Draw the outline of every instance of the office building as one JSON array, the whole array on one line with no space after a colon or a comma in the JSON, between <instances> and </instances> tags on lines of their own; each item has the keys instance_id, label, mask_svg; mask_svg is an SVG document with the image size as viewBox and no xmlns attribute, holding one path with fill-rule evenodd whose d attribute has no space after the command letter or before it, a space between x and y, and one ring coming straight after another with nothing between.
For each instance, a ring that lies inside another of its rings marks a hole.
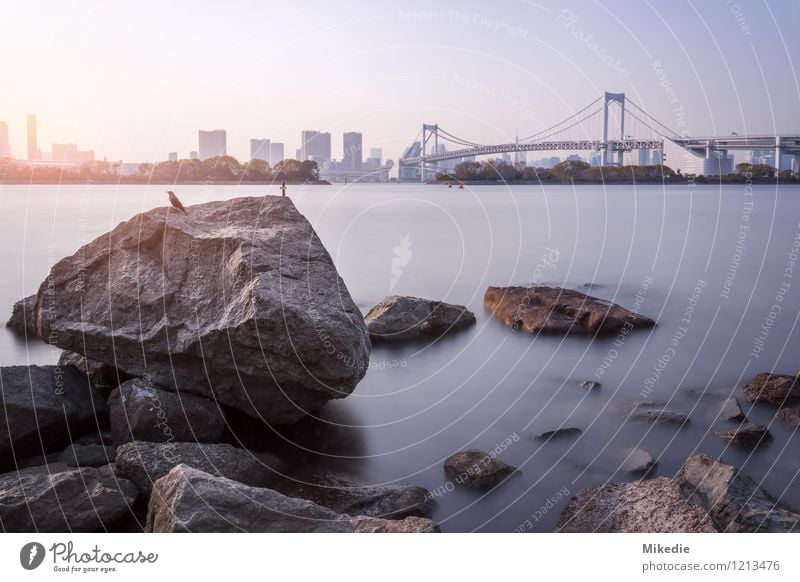
<instances>
[{"instance_id":1,"label":"office building","mask_svg":"<svg viewBox=\"0 0 800 582\"><path fill-rule=\"evenodd\" d=\"M269 139L250 139L250 160L261 160L270 163L270 145L271 143Z\"/></svg>"},{"instance_id":2,"label":"office building","mask_svg":"<svg viewBox=\"0 0 800 582\"><path fill-rule=\"evenodd\" d=\"M8 137L8 126L6 122L0 122L0 158L10 157L10 147Z\"/></svg>"},{"instance_id":3,"label":"office building","mask_svg":"<svg viewBox=\"0 0 800 582\"><path fill-rule=\"evenodd\" d=\"M190 155L189 156L190 160L198 160L199 158L199 153L200 152L192 150L194 151L190 151Z\"/></svg>"},{"instance_id":4,"label":"office building","mask_svg":"<svg viewBox=\"0 0 800 582\"><path fill-rule=\"evenodd\" d=\"M35 160L40 158L40 153L38 147L37 124L37 120L35 114L28 114L27 119L27 138L28 160Z\"/></svg>"},{"instance_id":5,"label":"office building","mask_svg":"<svg viewBox=\"0 0 800 582\"><path fill-rule=\"evenodd\" d=\"M279 142L274 142L270 144L269 164L272 168L279 163L284 160L284 144Z\"/></svg>"},{"instance_id":6,"label":"office building","mask_svg":"<svg viewBox=\"0 0 800 582\"><path fill-rule=\"evenodd\" d=\"M345 170L357 170L361 169L362 163L362 134L358 132L345 132L343 135L343 154L342 163Z\"/></svg>"},{"instance_id":7,"label":"office building","mask_svg":"<svg viewBox=\"0 0 800 582\"><path fill-rule=\"evenodd\" d=\"M200 159L205 160L214 157L227 155L226 142L226 130L199 130L198 134L199 148L199 155Z\"/></svg>"},{"instance_id":8,"label":"office building","mask_svg":"<svg viewBox=\"0 0 800 582\"><path fill-rule=\"evenodd\" d=\"M646 166L650 165L651 161L651 155L650 150L646 149L638 149L638 166Z\"/></svg>"},{"instance_id":9,"label":"office building","mask_svg":"<svg viewBox=\"0 0 800 582\"><path fill-rule=\"evenodd\" d=\"M178 160L178 153L176 152L170 152L168 155L168 160L172 162L177 162Z\"/></svg>"},{"instance_id":10,"label":"office building","mask_svg":"<svg viewBox=\"0 0 800 582\"><path fill-rule=\"evenodd\" d=\"M317 161L319 166L329 163L331 159L331 133L324 133L314 130L305 130L301 132L301 161L310 160Z\"/></svg>"},{"instance_id":11,"label":"office building","mask_svg":"<svg viewBox=\"0 0 800 582\"><path fill-rule=\"evenodd\" d=\"M86 163L90 163L94 161L94 152L91 150L82 151L78 149L77 145L73 143L52 143L52 151L49 157L50 161L61 163L66 163L78 165Z\"/></svg>"},{"instance_id":12,"label":"office building","mask_svg":"<svg viewBox=\"0 0 800 582\"><path fill-rule=\"evenodd\" d=\"M377 159L377 165L380 166L382 161L382 148L371 148L369 158L372 159Z\"/></svg>"}]
</instances>

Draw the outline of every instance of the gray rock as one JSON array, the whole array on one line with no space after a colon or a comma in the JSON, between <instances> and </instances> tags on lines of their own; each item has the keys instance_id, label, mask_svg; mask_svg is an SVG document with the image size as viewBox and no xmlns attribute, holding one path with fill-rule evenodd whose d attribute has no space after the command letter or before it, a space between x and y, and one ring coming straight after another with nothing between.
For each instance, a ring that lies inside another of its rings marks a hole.
<instances>
[{"instance_id":1,"label":"gray rock","mask_svg":"<svg viewBox=\"0 0 800 582\"><path fill-rule=\"evenodd\" d=\"M275 457L267 453L256 453L243 449L239 449L227 444L211 444L187 442L161 443L135 441L120 446L117 450L115 463L118 473L135 484L142 494L149 495L154 482L165 476L177 465L184 464L214 476L220 476L252 486L267 486L276 480L277 473L281 468L281 462Z\"/></svg>"},{"instance_id":2,"label":"gray rock","mask_svg":"<svg viewBox=\"0 0 800 582\"><path fill-rule=\"evenodd\" d=\"M648 473L656 466L656 460L648 452L638 448L631 448L623 451L621 455L620 464L620 469L628 473L637 474Z\"/></svg>"},{"instance_id":3,"label":"gray rock","mask_svg":"<svg viewBox=\"0 0 800 582\"><path fill-rule=\"evenodd\" d=\"M689 417L683 414L664 408L640 408L634 409L629 418L630 420L647 422L660 425L670 425L678 427L682 427L690 423Z\"/></svg>"},{"instance_id":4,"label":"gray rock","mask_svg":"<svg viewBox=\"0 0 800 582\"><path fill-rule=\"evenodd\" d=\"M456 453L448 457L444 463L444 470L448 478L455 484L477 488L492 487L498 484L517 471L515 467L501 461L489 453L478 450L469 450Z\"/></svg>"},{"instance_id":5,"label":"gray rock","mask_svg":"<svg viewBox=\"0 0 800 582\"><path fill-rule=\"evenodd\" d=\"M387 341L404 340L422 337L436 337L475 324L475 315L464 306L449 304L444 302L405 296L388 296L366 314L365 322L372 341Z\"/></svg>"},{"instance_id":6,"label":"gray rock","mask_svg":"<svg viewBox=\"0 0 800 582\"><path fill-rule=\"evenodd\" d=\"M106 404L92 389L85 376L76 367L42 366L13 366L0 368L0 412L0 469L14 467L14 460L63 450L70 442L70 435L79 435L108 421L108 410Z\"/></svg>"},{"instance_id":7,"label":"gray rock","mask_svg":"<svg viewBox=\"0 0 800 582\"><path fill-rule=\"evenodd\" d=\"M309 478L297 479L288 479L275 486L276 490L288 496L309 500L343 514L354 516L368 516L389 519L401 519L411 516L430 518L435 504L429 491L422 487L407 485L391 485L371 486L361 485L346 477L333 475L313 475Z\"/></svg>"},{"instance_id":8,"label":"gray rock","mask_svg":"<svg viewBox=\"0 0 800 582\"><path fill-rule=\"evenodd\" d=\"M310 501L289 497L270 489L252 487L221 477L216 477L185 465L178 465L154 484L148 510L147 532L336 532L341 533L395 531L438 531L437 525L425 518L411 517L401 521L366 517L355 518L337 513Z\"/></svg>"},{"instance_id":9,"label":"gray rock","mask_svg":"<svg viewBox=\"0 0 800 582\"><path fill-rule=\"evenodd\" d=\"M579 437L582 433L581 429L573 427L561 428L545 432L535 437L538 440L548 441Z\"/></svg>"},{"instance_id":10,"label":"gray rock","mask_svg":"<svg viewBox=\"0 0 800 582\"><path fill-rule=\"evenodd\" d=\"M585 488L570 500L561 513L555 531L570 533L692 533L717 531L715 524L702 508L688 503L681 495L678 485L671 478L661 477L656 479L635 481L631 483L613 483Z\"/></svg>"},{"instance_id":11,"label":"gray rock","mask_svg":"<svg viewBox=\"0 0 800 582\"><path fill-rule=\"evenodd\" d=\"M719 431L715 432L716 435L732 444L744 447L752 448L771 441L772 437L767 428L763 426L750 423L744 423L734 429L727 431Z\"/></svg>"},{"instance_id":12,"label":"gray rock","mask_svg":"<svg viewBox=\"0 0 800 582\"><path fill-rule=\"evenodd\" d=\"M612 334L627 330L651 327L656 324L653 320L625 309L613 303L586 295L577 291L555 287L537 286L533 287L488 287L484 297L484 305L497 319L510 328L528 333L579 334Z\"/></svg>"},{"instance_id":13,"label":"gray rock","mask_svg":"<svg viewBox=\"0 0 800 582\"><path fill-rule=\"evenodd\" d=\"M288 197L264 196L216 201L188 207L188 216L161 207L135 216L58 262L37 294L34 313L38 334L57 346L116 367L135 378L149 376L154 384L183 393L192 392L272 423L292 423L331 400L349 395L367 371L371 343L361 314L352 300L329 255L313 229Z\"/></svg>"},{"instance_id":14,"label":"gray rock","mask_svg":"<svg viewBox=\"0 0 800 582\"><path fill-rule=\"evenodd\" d=\"M136 440L151 442L218 442L222 436L225 426L224 414L213 401L190 393L178 393L164 390L140 378L136 378L123 383L115 390L108 400L113 439L117 445Z\"/></svg>"},{"instance_id":15,"label":"gray rock","mask_svg":"<svg viewBox=\"0 0 800 582\"><path fill-rule=\"evenodd\" d=\"M594 390L598 389L602 386L599 382L587 380L588 381L583 381L580 386L585 389L590 390Z\"/></svg>"},{"instance_id":16,"label":"gray rock","mask_svg":"<svg viewBox=\"0 0 800 582\"><path fill-rule=\"evenodd\" d=\"M58 365L61 366L73 365L79 369L88 376L95 388L107 396L115 388L131 377L113 366L100 362L92 360L78 353L64 350L59 357Z\"/></svg>"},{"instance_id":17,"label":"gray rock","mask_svg":"<svg viewBox=\"0 0 800 582\"><path fill-rule=\"evenodd\" d=\"M114 462L116 452L116 448L112 446L105 446L94 444L89 445L71 444L61 454L59 458L60 461L71 467L100 467Z\"/></svg>"},{"instance_id":18,"label":"gray rock","mask_svg":"<svg viewBox=\"0 0 800 582\"><path fill-rule=\"evenodd\" d=\"M136 488L129 481L115 477L110 466L98 468L70 468L52 464L44 467L36 467L0 475L0 527L7 532L91 532L103 530L129 512L137 496Z\"/></svg>"},{"instance_id":19,"label":"gray rock","mask_svg":"<svg viewBox=\"0 0 800 582\"><path fill-rule=\"evenodd\" d=\"M791 427L796 429L800 427L800 409L792 408L783 408L776 413L776 418Z\"/></svg>"},{"instance_id":20,"label":"gray rock","mask_svg":"<svg viewBox=\"0 0 800 582\"><path fill-rule=\"evenodd\" d=\"M779 406L783 406L789 403L797 402L800 398L800 382L798 382L797 377L792 375L783 375L764 373L760 373L746 383L743 389L744 396L748 401L758 403L767 403Z\"/></svg>"},{"instance_id":21,"label":"gray rock","mask_svg":"<svg viewBox=\"0 0 800 582\"><path fill-rule=\"evenodd\" d=\"M12 314L9 320L7 321L6 326L18 333L34 337L36 336L36 328L34 324L34 306L37 295L31 295L15 303L12 309Z\"/></svg>"},{"instance_id":22,"label":"gray rock","mask_svg":"<svg viewBox=\"0 0 800 582\"><path fill-rule=\"evenodd\" d=\"M737 399L735 398L728 398L723 402L720 413L720 417L726 420L738 421L745 420L746 418Z\"/></svg>"},{"instance_id":23,"label":"gray rock","mask_svg":"<svg viewBox=\"0 0 800 582\"><path fill-rule=\"evenodd\" d=\"M790 508L778 502L750 478L740 472L734 467L705 455L698 455L687 458L675 479L680 486L682 494L688 501L704 508L717 525L719 531L732 532L780 532L797 531L800 516Z\"/></svg>"}]
</instances>

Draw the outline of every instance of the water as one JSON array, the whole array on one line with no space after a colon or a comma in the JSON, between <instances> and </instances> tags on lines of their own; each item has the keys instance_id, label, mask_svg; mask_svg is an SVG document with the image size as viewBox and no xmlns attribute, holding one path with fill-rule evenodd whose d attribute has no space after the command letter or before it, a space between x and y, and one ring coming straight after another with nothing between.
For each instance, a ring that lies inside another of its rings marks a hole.
<instances>
[{"instance_id":1,"label":"water","mask_svg":"<svg viewBox=\"0 0 800 582\"><path fill-rule=\"evenodd\" d=\"M364 311L388 294L406 294L465 304L477 314L477 326L432 344L375 345L369 373L349 398L326 406L317 422L304 424L294 433L300 444L316 451L314 459L373 483L412 482L441 492L434 517L445 531L511 531L529 519L535 531L551 531L565 499L543 512L538 510L548 499L611 479L631 479L617 471L619 450L635 445L659 458L656 475L673 475L687 456L704 452L736 465L788 503L800 508L798 436L772 420L773 410L761 406L747 414L753 422L769 425L775 440L755 453L728 448L712 431L727 425L716 418L721 398L738 394L743 381L760 371L794 372L799 366L800 334L794 333L800 311L800 280L785 276L800 217L799 187L687 186L476 187L464 189L402 184L292 187L289 192L329 249L354 299ZM34 292L53 262L140 211L165 204L164 186L3 186L0 202L0 257L4 277L0 297L7 313L16 299ZM488 285L525 284L532 281L574 287L595 284L590 293L633 309L638 299L640 312L659 321L655 329L630 334L620 346L610 339L532 337L515 334L487 316L481 298ZM489 450L506 441L499 458L520 467L522 473L488 494L449 487L440 465L447 454L469 448ZM632 401L669 401L672 408L690 414L692 423L682 430L623 422ZM6 330L0 331L0 364L55 363L59 352L37 341L26 345ZM185 204L278 191L275 187L185 186L175 188ZM578 426L585 431L580 440L543 444L531 437L559 426ZM408 258L399 277L391 277L395 246ZM757 357L751 354L767 317L764 350ZM579 382L599 379L603 388L587 393ZM777 318L769 318L772 305L781 307Z\"/></svg>"}]
</instances>

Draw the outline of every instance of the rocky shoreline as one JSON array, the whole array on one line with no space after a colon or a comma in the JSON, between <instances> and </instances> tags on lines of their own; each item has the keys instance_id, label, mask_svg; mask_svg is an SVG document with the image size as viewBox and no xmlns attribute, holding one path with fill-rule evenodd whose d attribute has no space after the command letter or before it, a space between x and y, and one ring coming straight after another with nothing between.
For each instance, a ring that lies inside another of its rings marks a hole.
<instances>
[{"instance_id":1,"label":"rocky shoreline","mask_svg":"<svg viewBox=\"0 0 800 582\"><path fill-rule=\"evenodd\" d=\"M332 471L293 472L283 450L257 449L237 435L270 434L299 424L328 402L351 394L368 369L372 342L437 341L468 329L477 319L465 306L416 297L389 296L362 316L315 231L288 198L267 195L191 206L185 216L160 208L137 215L55 264L37 294L15 304L8 325L31 340L38 338L64 350L57 366L3 366L0 423L0 527L8 532L127 531L168 532L437 532L435 494L414 484L370 485ZM620 467L640 479L631 483L607 483L579 491L564 508L555 531L788 531L796 529L799 516L730 465L703 455L689 457L676 477L650 478L658 459L633 446L620 452ZM657 322L613 304L567 288L535 287L489 287L483 300L488 314L512 330L526 333L599 336L650 328ZM455 487L486 492L526 471L502 461L496 451L464 450L442 459L442 474ZM758 374L742 388L747 402L777 409L776 418L790 426L800 426L800 381L797 376ZM771 437L767 428L750 423L736 398L720 401L718 438L753 452ZM624 421L658 424L680 430L691 418L657 403L637 403ZM583 435L578 427L556 427L530 440L532 447ZM586 392L602 389L599 382L583 382Z\"/></svg>"}]
</instances>

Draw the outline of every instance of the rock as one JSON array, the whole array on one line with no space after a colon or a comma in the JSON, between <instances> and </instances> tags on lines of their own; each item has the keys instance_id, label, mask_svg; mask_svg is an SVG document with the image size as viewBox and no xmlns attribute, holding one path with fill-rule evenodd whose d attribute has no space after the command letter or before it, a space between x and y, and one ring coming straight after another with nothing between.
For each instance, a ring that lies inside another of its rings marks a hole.
<instances>
[{"instance_id":1,"label":"rock","mask_svg":"<svg viewBox=\"0 0 800 582\"><path fill-rule=\"evenodd\" d=\"M666 408L645 408L639 407L633 411L629 417L629 420L649 422L654 424L669 425L680 427L687 425L690 421L689 417Z\"/></svg>"},{"instance_id":2,"label":"rock","mask_svg":"<svg viewBox=\"0 0 800 582\"><path fill-rule=\"evenodd\" d=\"M106 404L90 387L86 377L76 367L42 366L12 366L0 368L0 446L0 469L14 467L14 460L63 450L70 442L70 435L79 435L108 421L108 410Z\"/></svg>"},{"instance_id":3,"label":"rock","mask_svg":"<svg viewBox=\"0 0 800 582\"><path fill-rule=\"evenodd\" d=\"M110 430L102 430L98 431L92 431L78 437L73 440L74 444L85 445L92 445L113 446L113 438Z\"/></svg>"},{"instance_id":4,"label":"rock","mask_svg":"<svg viewBox=\"0 0 800 582\"><path fill-rule=\"evenodd\" d=\"M545 441L569 438L574 438L580 436L583 432L578 428L571 427L569 428L560 428L542 433L535 438L538 440L545 440Z\"/></svg>"},{"instance_id":5,"label":"rock","mask_svg":"<svg viewBox=\"0 0 800 582\"><path fill-rule=\"evenodd\" d=\"M133 482L142 494L149 495L154 482L165 476L177 465L184 464L214 476L220 476L252 486L265 486L276 480L276 473L281 467L280 461L275 457L267 453L255 453L226 444L209 444L189 442L159 443L136 441L121 445L117 450L115 464L119 474Z\"/></svg>"},{"instance_id":6,"label":"rock","mask_svg":"<svg viewBox=\"0 0 800 582\"><path fill-rule=\"evenodd\" d=\"M516 467L507 464L495 458L492 454L477 450L469 450L456 453L448 457L444 463L444 470L448 478L456 484L477 488L492 487L502 482L509 476L517 471Z\"/></svg>"},{"instance_id":7,"label":"rock","mask_svg":"<svg viewBox=\"0 0 800 582\"><path fill-rule=\"evenodd\" d=\"M785 532L798 530L799 515L790 508L776 501L771 495L761 488L749 477L741 473L734 467L705 455L696 455L687 459L676 477L683 495L688 501L704 508L717 525L718 529L725 532Z\"/></svg>"},{"instance_id":8,"label":"rock","mask_svg":"<svg viewBox=\"0 0 800 582\"><path fill-rule=\"evenodd\" d=\"M370 531L439 531L432 521L423 518L409 517L402 521L382 520L378 518L345 516L309 501L289 497L271 489L250 487L223 477L216 477L185 465L178 465L154 484L148 510L147 532L331 532L348 533Z\"/></svg>"},{"instance_id":9,"label":"rock","mask_svg":"<svg viewBox=\"0 0 800 582\"><path fill-rule=\"evenodd\" d=\"M745 447L756 447L773 439L767 428L763 426L750 423L743 423L735 429L728 431L719 431L715 432L716 435L732 444Z\"/></svg>"},{"instance_id":10,"label":"rock","mask_svg":"<svg viewBox=\"0 0 800 582\"><path fill-rule=\"evenodd\" d=\"M585 389L590 390L600 389L601 385L600 383L595 381L591 381L587 380L588 381L583 381L580 386Z\"/></svg>"},{"instance_id":11,"label":"rock","mask_svg":"<svg viewBox=\"0 0 800 582\"><path fill-rule=\"evenodd\" d=\"M369 516L396 520L412 516L429 518L435 505L430 492L426 489L418 486L402 485L364 486L345 477L332 475L314 475L309 478L299 479L287 479L274 488L287 496L309 500L340 513L355 516Z\"/></svg>"},{"instance_id":12,"label":"rock","mask_svg":"<svg viewBox=\"0 0 800 582\"><path fill-rule=\"evenodd\" d=\"M795 429L800 428L800 409L792 408L783 408L777 412L776 417L779 420L785 423L791 427Z\"/></svg>"},{"instance_id":13,"label":"rock","mask_svg":"<svg viewBox=\"0 0 800 582\"><path fill-rule=\"evenodd\" d=\"M109 466L98 468L69 468L65 466L48 465L0 475L0 524L5 532L92 532L104 529L129 511L137 496L136 488L129 481L117 478Z\"/></svg>"},{"instance_id":14,"label":"rock","mask_svg":"<svg viewBox=\"0 0 800 582\"><path fill-rule=\"evenodd\" d=\"M620 469L628 473L635 474L645 474L651 471L656 466L656 460L647 452L638 448L631 448L623 451L621 460Z\"/></svg>"},{"instance_id":15,"label":"rock","mask_svg":"<svg viewBox=\"0 0 800 582\"><path fill-rule=\"evenodd\" d=\"M18 333L34 337L36 336L36 330L33 317L35 315L33 310L36 298L36 295L31 295L15 303L12 309L12 314L9 320L7 321L6 326Z\"/></svg>"},{"instance_id":16,"label":"rock","mask_svg":"<svg viewBox=\"0 0 800 582\"><path fill-rule=\"evenodd\" d=\"M555 531L570 533L692 533L717 531L715 524L701 507L687 503L681 495L678 485L670 478L660 477L652 480L641 480L630 483L613 483L585 488L570 500L560 515Z\"/></svg>"},{"instance_id":17,"label":"rock","mask_svg":"<svg viewBox=\"0 0 800 582\"><path fill-rule=\"evenodd\" d=\"M745 420L746 418L736 398L728 398L723 402L720 413L720 417L726 420L737 421Z\"/></svg>"},{"instance_id":18,"label":"rock","mask_svg":"<svg viewBox=\"0 0 800 582\"><path fill-rule=\"evenodd\" d=\"M40 287L34 309L35 330L52 344L118 368L133 377L149 377L155 385L184 393L192 392L271 423L289 425L332 399L348 396L367 371L371 343L360 311L354 304L329 255L308 221L298 212L290 198L275 196L237 198L191 206L187 216L161 207L135 216L55 264L47 281Z\"/></svg>"},{"instance_id":19,"label":"rock","mask_svg":"<svg viewBox=\"0 0 800 582\"><path fill-rule=\"evenodd\" d=\"M116 448L112 446L71 444L60 455L59 460L70 467L100 467L114 462L116 452Z\"/></svg>"},{"instance_id":20,"label":"rock","mask_svg":"<svg viewBox=\"0 0 800 582\"><path fill-rule=\"evenodd\" d=\"M107 398L111 391L122 383L130 378L127 374L110 365L89 359L82 355L75 352L67 351L63 351L59 358L58 365L61 366L73 365L79 369L88 376L94 387L98 390Z\"/></svg>"},{"instance_id":21,"label":"rock","mask_svg":"<svg viewBox=\"0 0 800 582\"><path fill-rule=\"evenodd\" d=\"M800 384L797 380L797 376L787 375L781 375L765 373L760 373L746 383L743 389L744 396L748 401L756 403L769 403L780 407L780 406L800 400Z\"/></svg>"},{"instance_id":22,"label":"rock","mask_svg":"<svg viewBox=\"0 0 800 582\"><path fill-rule=\"evenodd\" d=\"M414 297L398 296L391 296L384 299L367 313L365 321L370 337L374 341L404 340L422 337L438 337L445 334L475 324L475 315L464 306Z\"/></svg>"},{"instance_id":23,"label":"rock","mask_svg":"<svg viewBox=\"0 0 800 582\"><path fill-rule=\"evenodd\" d=\"M110 417L113 437L115 444L121 444L135 440L151 442L218 442L224 433L225 424L223 412L213 401L190 393L177 393L164 390L139 377L121 384L109 398Z\"/></svg>"},{"instance_id":24,"label":"rock","mask_svg":"<svg viewBox=\"0 0 800 582\"><path fill-rule=\"evenodd\" d=\"M529 333L582 334L613 334L625 330L651 327L655 325L654 321L610 302L588 296L577 291L554 287L536 286L532 287L488 287L484 297L484 305L498 319L508 327Z\"/></svg>"}]
</instances>

